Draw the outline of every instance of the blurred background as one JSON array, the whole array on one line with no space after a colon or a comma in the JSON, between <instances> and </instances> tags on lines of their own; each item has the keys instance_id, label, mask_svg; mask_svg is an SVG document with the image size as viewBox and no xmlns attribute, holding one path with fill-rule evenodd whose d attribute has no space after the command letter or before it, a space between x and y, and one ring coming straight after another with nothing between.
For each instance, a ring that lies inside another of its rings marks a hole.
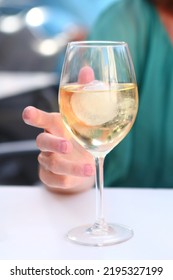
<instances>
[{"instance_id":1,"label":"blurred background","mask_svg":"<svg viewBox=\"0 0 173 280\"><path fill-rule=\"evenodd\" d=\"M66 46L69 41L85 40L99 14L114 0L84 0L80 1L76 0L0 0L0 185L36 185L39 181L38 176L37 157L39 152L35 144L35 137L41 130L27 126L23 121L21 117L23 109L29 105L48 111L57 111L57 100L59 80Z\"/></svg>"}]
</instances>

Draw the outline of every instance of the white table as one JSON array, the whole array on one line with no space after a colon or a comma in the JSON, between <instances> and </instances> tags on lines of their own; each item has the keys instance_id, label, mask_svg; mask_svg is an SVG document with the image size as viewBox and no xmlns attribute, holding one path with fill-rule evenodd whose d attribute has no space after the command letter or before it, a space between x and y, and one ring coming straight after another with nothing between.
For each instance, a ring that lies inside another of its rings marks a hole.
<instances>
[{"instance_id":1,"label":"white table","mask_svg":"<svg viewBox=\"0 0 173 280\"><path fill-rule=\"evenodd\" d=\"M66 232L74 226L90 222L94 222L95 214L95 194L94 190L76 195L72 195L68 196L58 195L48 192L43 186L33 187L24 186L20 187L14 186L0 186L0 259L3 260L15 259L32 260L56 259L61 260L112 260L143 260L156 259L173 260L173 190L147 189L122 189L118 188L110 189L105 189L105 213L106 219L112 222L121 223L132 227L134 231L134 237L126 242L117 245L99 248L97 247L89 247L75 244L66 240L65 236Z\"/></svg>"}]
</instances>

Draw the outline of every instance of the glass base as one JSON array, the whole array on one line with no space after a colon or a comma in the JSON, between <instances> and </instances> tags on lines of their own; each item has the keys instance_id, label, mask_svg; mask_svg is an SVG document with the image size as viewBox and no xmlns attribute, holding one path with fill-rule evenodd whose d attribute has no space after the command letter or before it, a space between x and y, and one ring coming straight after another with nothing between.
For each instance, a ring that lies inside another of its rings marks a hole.
<instances>
[{"instance_id":1,"label":"glass base","mask_svg":"<svg viewBox=\"0 0 173 280\"><path fill-rule=\"evenodd\" d=\"M117 244L128 240L133 236L133 230L123 225L115 224L105 224L100 226L100 225L96 223L92 226L90 225L86 225L78 227L73 229L68 232L67 237L69 240L82 245L95 246L100 246L98 247Z\"/></svg>"}]
</instances>

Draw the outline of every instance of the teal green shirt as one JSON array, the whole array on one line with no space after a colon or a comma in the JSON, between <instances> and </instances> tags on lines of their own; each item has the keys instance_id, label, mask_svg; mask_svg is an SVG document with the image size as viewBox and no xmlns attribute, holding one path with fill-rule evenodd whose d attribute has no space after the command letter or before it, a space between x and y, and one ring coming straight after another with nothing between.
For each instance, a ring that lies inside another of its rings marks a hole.
<instances>
[{"instance_id":1,"label":"teal green shirt","mask_svg":"<svg viewBox=\"0 0 173 280\"><path fill-rule=\"evenodd\" d=\"M146 1L142 0L122 0L116 2L107 9L100 17L94 26L93 31L90 37L91 40L104 40L125 41L128 43L134 64L137 79L139 94L139 112L133 128L125 139L107 155L105 162L105 186L112 186L137 187L165 187L169 188L173 187L173 46L165 29L154 7Z\"/></svg>"}]
</instances>

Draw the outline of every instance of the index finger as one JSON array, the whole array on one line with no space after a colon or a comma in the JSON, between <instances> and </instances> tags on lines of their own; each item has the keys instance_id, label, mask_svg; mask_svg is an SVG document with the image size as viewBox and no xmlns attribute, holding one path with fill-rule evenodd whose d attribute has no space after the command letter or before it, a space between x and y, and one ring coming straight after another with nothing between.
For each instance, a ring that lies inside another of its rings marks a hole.
<instances>
[{"instance_id":1,"label":"index finger","mask_svg":"<svg viewBox=\"0 0 173 280\"><path fill-rule=\"evenodd\" d=\"M32 126L39 128L42 128L47 131L51 133L62 133L63 131L62 125L62 121L59 113L49 113L36 108L32 106L28 106L23 110L22 117L25 123Z\"/></svg>"}]
</instances>

